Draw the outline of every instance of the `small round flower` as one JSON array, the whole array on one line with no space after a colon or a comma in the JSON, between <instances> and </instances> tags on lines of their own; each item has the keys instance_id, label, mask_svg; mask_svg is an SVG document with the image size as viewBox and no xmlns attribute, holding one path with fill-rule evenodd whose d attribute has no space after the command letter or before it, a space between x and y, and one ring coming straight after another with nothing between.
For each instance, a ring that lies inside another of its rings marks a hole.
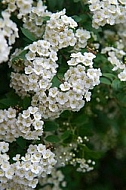
<instances>
[{"instance_id":1,"label":"small round flower","mask_svg":"<svg viewBox=\"0 0 126 190\"><path fill-rule=\"evenodd\" d=\"M14 171L12 167L8 168L5 172L5 177L9 178L7 179L12 179L14 174Z\"/></svg>"},{"instance_id":2,"label":"small round flower","mask_svg":"<svg viewBox=\"0 0 126 190\"><path fill-rule=\"evenodd\" d=\"M56 97L58 93L58 88L56 87L52 87L54 88L50 88L49 91L49 96L54 97Z\"/></svg>"},{"instance_id":3,"label":"small round flower","mask_svg":"<svg viewBox=\"0 0 126 190\"><path fill-rule=\"evenodd\" d=\"M4 153L9 151L9 143L1 142L0 143L0 152Z\"/></svg>"},{"instance_id":4,"label":"small round flower","mask_svg":"<svg viewBox=\"0 0 126 190\"><path fill-rule=\"evenodd\" d=\"M67 82L65 82L59 86L61 87L59 88L63 91L67 91L70 90L71 85Z\"/></svg>"},{"instance_id":5,"label":"small round flower","mask_svg":"<svg viewBox=\"0 0 126 190\"><path fill-rule=\"evenodd\" d=\"M32 125L33 125L36 130L43 129L43 126L44 122L43 121L35 120Z\"/></svg>"},{"instance_id":6,"label":"small round flower","mask_svg":"<svg viewBox=\"0 0 126 190\"><path fill-rule=\"evenodd\" d=\"M39 144L37 147L38 152L40 153L44 152L42 151L46 149L46 146L42 144Z\"/></svg>"}]
</instances>

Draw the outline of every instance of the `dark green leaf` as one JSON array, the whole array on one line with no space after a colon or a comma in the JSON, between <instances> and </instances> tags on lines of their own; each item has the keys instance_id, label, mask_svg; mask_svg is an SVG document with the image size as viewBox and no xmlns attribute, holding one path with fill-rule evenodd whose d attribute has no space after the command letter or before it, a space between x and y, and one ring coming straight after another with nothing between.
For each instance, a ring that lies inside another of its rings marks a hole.
<instances>
[{"instance_id":1,"label":"dark green leaf","mask_svg":"<svg viewBox=\"0 0 126 190\"><path fill-rule=\"evenodd\" d=\"M44 131L53 131L57 130L58 126L58 124L56 122L52 121L45 121L45 126Z\"/></svg>"},{"instance_id":2,"label":"dark green leaf","mask_svg":"<svg viewBox=\"0 0 126 190\"><path fill-rule=\"evenodd\" d=\"M120 80L119 79L115 79L112 83L111 85L113 89L114 88L116 90L118 90L120 88L121 84Z\"/></svg>"},{"instance_id":3,"label":"dark green leaf","mask_svg":"<svg viewBox=\"0 0 126 190\"><path fill-rule=\"evenodd\" d=\"M25 36L26 37L32 41L35 41L37 39L35 37L28 29L24 28L21 27L21 30L22 32Z\"/></svg>"},{"instance_id":4,"label":"dark green leaf","mask_svg":"<svg viewBox=\"0 0 126 190\"><path fill-rule=\"evenodd\" d=\"M26 97L22 100L21 104L22 102L23 109L27 109L31 104L31 100L30 97Z\"/></svg>"},{"instance_id":5,"label":"dark green leaf","mask_svg":"<svg viewBox=\"0 0 126 190\"><path fill-rule=\"evenodd\" d=\"M80 22L82 19L82 18L76 15L72 16L72 17L76 22Z\"/></svg>"},{"instance_id":6,"label":"dark green leaf","mask_svg":"<svg viewBox=\"0 0 126 190\"><path fill-rule=\"evenodd\" d=\"M116 95L116 96L118 100L122 106L126 106L126 94L121 92Z\"/></svg>"},{"instance_id":7,"label":"dark green leaf","mask_svg":"<svg viewBox=\"0 0 126 190\"><path fill-rule=\"evenodd\" d=\"M100 78L101 83L109 85L111 85L111 81L107 78L103 77Z\"/></svg>"},{"instance_id":8,"label":"dark green leaf","mask_svg":"<svg viewBox=\"0 0 126 190\"><path fill-rule=\"evenodd\" d=\"M20 137L16 140L17 144L21 147L20 148L24 149L26 145L26 139L24 139L21 137Z\"/></svg>"},{"instance_id":9,"label":"dark green leaf","mask_svg":"<svg viewBox=\"0 0 126 190\"><path fill-rule=\"evenodd\" d=\"M111 80L112 80L117 77L113 74L109 73L103 73L103 76Z\"/></svg>"},{"instance_id":10,"label":"dark green leaf","mask_svg":"<svg viewBox=\"0 0 126 190\"><path fill-rule=\"evenodd\" d=\"M61 82L57 77L58 76L54 76L54 78L52 80L52 87L60 87L58 86L62 83Z\"/></svg>"},{"instance_id":11,"label":"dark green leaf","mask_svg":"<svg viewBox=\"0 0 126 190\"><path fill-rule=\"evenodd\" d=\"M46 137L45 140L52 143L58 143L60 140L58 136L54 135L50 135Z\"/></svg>"},{"instance_id":12,"label":"dark green leaf","mask_svg":"<svg viewBox=\"0 0 126 190\"><path fill-rule=\"evenodd\" d=\"M19 59L21 59L25 60L25 56L27 52L27 50L23 50L23 51L13 58L12 61L13 62Z\"/></svg>"},{"instance_id":13,"label":"dark green leaf","mask_svg":"<svg viewBox=\"0 0 126 190\"><path fill-rule=\"evenodd\" d=\"M6 94L6 97L0 100L0 104L6 105L5 106L6 108L12 106L10 107L16 106L19 102L20 98L17 96L19 95L17 95L12 91L13 92L8 92L10 93Z\"/></svg>"},{"instance_id":14,"label":"dark green leaf","mask_svg":"<svg viewBox=\"0 0 126 190\"><path fill-rule=\"evenodd\" d=\"M49 16L44 16L46 17L42 17L43 21L47 21L51 19L50 18Z\"/></svg>"},{"instance_id":15,"label":"dark green leaf","mask_svg":"<svg viewBox=\"0 0 126 190\"><path fill-rule=\"evenodd\" d=\"M98 151L94 151L90 150L87 146L82 144L82 147L87 158L88 157L94 159L98 159L102 157L103 153ZM81 145L80 144L80 146L81 146Z\"/></svg>"},{"instance_id":16,"label":"dark green leaf","mask_svg":"<svg viewBox=\"0 0 126 190\"><path fill-rule=\"evenodd\" d=\"M61 139L64 140L68 138L71 134L71 131L66 131L61 135Z\"/></svg>"},{"instance_id":17,"label":"dark green leaf","mask_svg":"<svg viewBox=\"0 0 126 190\"><path fill-rule=\"evenodd\" d=\"M88 119L86 115L83 114L85 113L77 115L76 116L76 117L72 119L71 123L72 123L78 126L81 126L87 123L88 121Z\"/></svg>"}]
</instances>

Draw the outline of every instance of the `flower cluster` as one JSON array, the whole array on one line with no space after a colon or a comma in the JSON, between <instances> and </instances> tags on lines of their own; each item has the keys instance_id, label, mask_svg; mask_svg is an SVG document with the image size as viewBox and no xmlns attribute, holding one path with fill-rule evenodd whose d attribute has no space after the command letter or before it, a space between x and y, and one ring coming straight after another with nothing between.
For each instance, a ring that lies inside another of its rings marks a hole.
<instances>
[{"instance_id":1,"label":"flower cluster","mask_svg":"<svg viewBox=\"0 0 126 190\"><path fill-rule=\"evenodd\" d=\"M9 110L0 110L0 140L4 140L8 142L12 142L16 140L16 137L17 139L20 135L19 131L16 124L16 110L12 108L7 109Z\"/></svg>"},{"instance_id":2,"label":"flower cluster","mask_svg":"<svg viewBox=\"0 0 126 190\"><path fill-rule=\"evenodd\" d=\"M104 26L106 24L112 25L121 23L125 23L126 15L126 1L122 0L106 0L102 1L98 0L88 0L89 6L90 11L93 13L93 18L92 16L93 21L92 23L93 27L97 29L100 26Z\"/></svg>"},{"instance_id":3,"label":"flower cluster","mask_svg":"<svg viewBox=\"0 0 126 190\"><path fill-rule=\"evenodd\" d=\"M19 37L18 36L18 29L16 24L10 19L10 14L6 11L4 11L1 13L3 18L0 18L0 63L5 62L8 60L9 52L10 54L10 49L12 48L11 45L15 43L15 38Z\"/></svg>"},{"instance_id":4,"label":"flower cluster","mask_svg":"<svg viewBox=\"0 0 126 190\"><path fill-rule=\"evenodd\" d=\"M19 154L15 154L17 156L13 157L14 163L12 164L9 163L9 157L6 152L9 150L9 144L4 142L0 142L0 189L2 190L7 189L11 190L16 188L20 190L21 190L25 189L30 190L35 188L38 182L38 177L46 177L46 175L50 174L53 167L56 163L55 156L49 149L46 149L46 146L42 144L36 145L30 145L24 157Z\"/></svg>"},{"instance_id":5,"label":"flower cluster","mask_svg":"<svg viewBox=\"0 0 126 190\"><path fill-rule=\"evenodd\" d=\"M50 42L53 47L54 45L55 49L59 49L70 46L74 46L76 42L76 38L75 38L73 29L78 26L77 25L77 24L72 18L65 15L65 8L64 10L56 13L54 13L50 16L50 20L48 21L47 22L45 30L44 39Z\"/></svg>"},{"instance_id":6,"label":"flower cluster","mask_svg":"<svg viewBox=\"0 0 126 190\"><path fill-rule=\"evenodd\" d=\"M81 172L87 172L93 170L94 167L93 166L95 165L95 161L90 160L92 159L87 160L83 158L78 158L76 154L77 154L79 147L80 146L85 146L85 141L88 141L89 140L85 135L84 140L82 137L78 136L77 141L78 142L71 143L67 146L60 146L60 150L55 152L57 160L56 168L57 166L57 168L64 167L67 165L71 165L75 167L76 167L76 171Z\"/></svg>"},{"instance_id":7,"label":"flower cluster","mask_svg":"<svg viewBox=\"0 0 126 190\"><path fill-rule=\"evenodd\" d=\"M51 173L51 174L52 175L47 178L39 178L39 184L43 187L42 190L54 190L59 189L57 190L62 190L61 187L65 187L66 185L66 181L64 181L64 177L63 173L59 170L58 170L55 168L54 167ZM53 187L49 186L52 185L53 185ZM39 190L41 190L40 188Z\"/></svg>"},{"instance_id":8,"label":"flower cluster","mask_svg":"<svg viewBox=\"0 0 126 190\"><path fill-rule=\"evenodd\" d=\"M78 28L75 33L76 41L76 45L75 43L74 49L77 51L81 50L81 48L85 48L87 45L88 38L89 40L91 37L90 32L82 28Z\"/></svg>"},{"instance_id":9,"label":"flower cluster","mask_svg":"<svg viewBox=\"0 0 126 190\"><path fill-rule=\"evenodd\" d=\"M26 55L26 59L23 63L23 64L25 68L25 72L24 74L14 73L12 71L11 78L11 85L16 91L19 95L25 96L27 93L28 92L35 92L37 93L41 91L42 90L44 91L48 89L50 86L52 78L54 77L56 72L56 68L58 67L56 63L57 59L58 59L57 54L52 48L51 44L45 40L39 40L36 42L34 42L26 48L24 48L29 50L27 54ZM13 63L13 60L12 63L12 67L15 67Z\"/></svg>"},{"instance_id":10,"label":"flower cluster","mask_svg":"<svg viewBox=\"0 0 126 190\"><path fill-rule=\"evenodd\" d=\"M90 101L91 94L90 90L100 83L99 77L102 75L100 69L93 68L93 60L96 56L92 53L88 52L82 53L71 53L71 59L67 61L69 68L64 75L63 79L60 79L64 82L60 82L59 88L55 87L52 87L52 81L53 77L57 74L57 70L58 65L56 61L58 60L57 52L53 48L51 43L45 40L38 40L24 49L29 51L26 55L26 60L23 61L24 73L21 74L17 72L16 73L12 72L11 75L11 85L19 95L24 96L28 94L32 94L32 103L31 101L32 106L38 107L40 112L44 118L50 118L58 117L61 112L65 110L69 110L78 111L83 107L85 102L83 99L83 97L88 101ZM12 66L16 71L17 69L11 60L10 66Z\"/></svg>"},{"instance_id":11,"label":"flower cluster","mask_svg":"<svg viewBox=\"0 0 126 190\"><path fill-rule=\"evenodd\" d=\"M118 78L122 81L126 81L126 69L125 60L123 60L123 56L124 58L126 55L126 51L125 53L124 48L123 42L122 40L118 40L120 41L116 42L116 47L107 47L103 48L101 53L107 53L108 55L108 61L113 65L113 69L111 70L116 71L118 72Z\"/></svg>"},{"instance_id":12,"label":"flower cluster","mask_svg":"<svg viewBox=\"0 0 126 190\"><path fill-rule=\"evenodd\" d=\"M33 4L33 0L3 0L3 1L2 3L7 5L7 9L6 10L11 13L16 11L17 10L18 12L17 17L20 19L25 15L31 12L32 4Z\"/></svg>"},{"instance_id":13,"label":"flower cluster","mask_svg":"<svg viewBox=\"0 0 126 190\"><path fill-rule=\"evenodd\" d=\"M23 110L23 113L16 114L16 109L12 108L10 108L7 110L0 110L0 140L4 140L10 142L11 142L15 141L18 137L22 136L23 138L31 140L32 139L39 139L40 136L42 136L43 130L43 126L44 122L41 119L41 115L39 111L38 112L38 108L30 106L27 110Z\"/></svg>"},{"instance_id":14,"label":"flower cluster","mask_svg":"<svg viewBox=\"0 0 126 190\"><path fill-rule=\"evenodd\" d=\"M51 12L50 12L45 8L48 8L44 5L42 4L44 3L40 0L39 0L36 5L37 6L32 6L31 10L29 14L24 15L23 19L24 25L23 23L23 27L29 30L30 31L38 38L42 37L43 34L45 29L45 23L44 23L46 19L48 19L51 14Z\"/></svg>"}]
</instances>

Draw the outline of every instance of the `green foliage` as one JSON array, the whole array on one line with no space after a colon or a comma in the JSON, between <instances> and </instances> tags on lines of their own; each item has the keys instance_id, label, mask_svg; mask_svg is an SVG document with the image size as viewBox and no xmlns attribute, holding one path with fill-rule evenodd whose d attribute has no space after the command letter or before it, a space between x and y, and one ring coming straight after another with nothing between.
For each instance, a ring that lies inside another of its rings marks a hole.
<instances>
[{"instance_id":1,"label":"green foliage","mask_svg":"<svg viewBox=\"0 0 126 190\"><path fill-rule=\"evenodd\" d=\"M57 130L58 126L58 124L54 121L45 121L45 126L44 131L53 131Z\"/></svg>"},{"instance_id":2,"label":"green foliage","mask_svg":"<svg viewBox=\"0 0 126 190\"><path fill-rule=\"evenodd\" d=\"M29 39L31 41L35 41L37 39L35 37L28 29L24 28L21 27L21 30L25 37Z\"/></svg>"},{"instance_id":3,"label":"green foliage","mask_svg":"<svg viewBox=\"0 0 126 190\"><path fill-rule=\"evenodd\" d=\"M52 143L59 143L60 142L60 138L56 135L50 135L46 137L45 140Z\"/></svg>"},{"instance_id":4,"label":"green foliage","mask_svg":"<svg viewBox=\"0 0 126 190\"><path fill-rule=\"evenodd\" d=\"M15 61L24 60L25 58L25 56L27 52L27 50L22 50L19 54L12 59L12 62L15 63Z\"/></svg>"},{"instance_id":5,"label":"green foliage","mask_svg":"<svg viewBox=\"0 0 126 190\"><path fill-rule=\"evenodd\" d=\"M1 109L11 107L18 105L18 104L20 100L20 98L13 92L15 91L12 91L8 92L6 95L5 93L5 97L1 99L0 100L0 105Z\"/></svg>"}]
</instances>

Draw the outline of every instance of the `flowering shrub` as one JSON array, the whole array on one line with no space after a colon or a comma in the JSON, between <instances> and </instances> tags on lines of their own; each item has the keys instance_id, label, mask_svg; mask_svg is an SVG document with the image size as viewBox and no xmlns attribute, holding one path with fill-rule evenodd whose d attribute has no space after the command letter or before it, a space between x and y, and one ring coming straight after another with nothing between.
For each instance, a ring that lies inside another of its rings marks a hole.
<instances>
[{"instance_id":1,"label":"flowering shrub","mask_svg":"<svg viewBox=\"0 0 126 190\"><path fill-rule=\"evenodd\" d=\"M105 153L118 145L118 139L125 139L125 127L126 88L125 82L126 80L126 29L126 4L125 0L73 0L69 1L63 0L10 0L1 0L0 5L1 16L0 19L0 80L1 87L0 94L0 190L11 190L15 189L24 190L41 189L46 190L52 189L52 190L85 188L84 183L80 186L76 187L76 179L74 185L70 185L67 171L72 170L81 173L85 176L96 171L98 159L102 158ZM119 159L119 148L116 149L115 157ZM126 141L122 140L120 144L122 148ZM124 158L125 154L122 151L120 159Z\"/></svg>"}]
</instances>

